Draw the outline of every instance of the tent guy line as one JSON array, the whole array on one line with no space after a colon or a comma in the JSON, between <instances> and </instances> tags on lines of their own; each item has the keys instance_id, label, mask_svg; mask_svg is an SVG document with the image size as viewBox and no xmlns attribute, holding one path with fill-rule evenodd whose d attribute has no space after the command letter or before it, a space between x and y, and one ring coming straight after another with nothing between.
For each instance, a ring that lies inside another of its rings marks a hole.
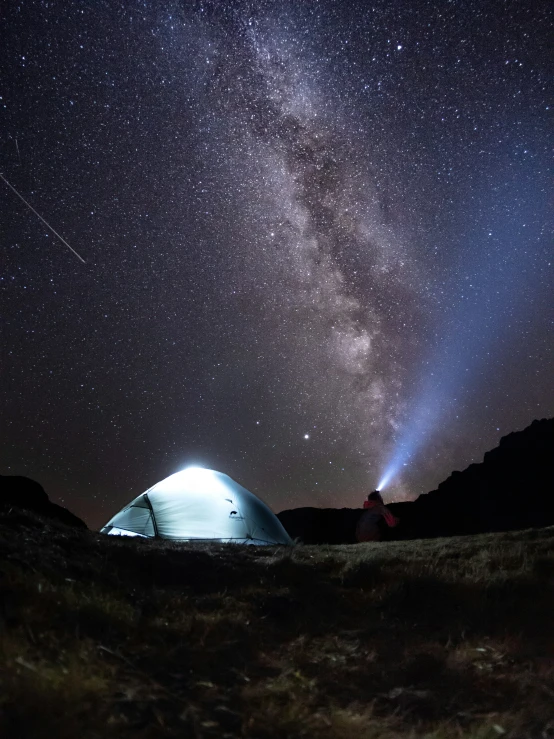
<instances>
[{"instance_id":1,"label":"tent guy line","mask_svg":"<svg viewBox=\"0 0 554 739\"><path fill-rule=\"evenodd\" d=\"M81 262L85 264L86 262L50 224L36 211L33 207L16 189L5 177L1 172L0 177L5 183L23 202L60 240L63 244L69 248Z\"/></svg>"}]
</instances>

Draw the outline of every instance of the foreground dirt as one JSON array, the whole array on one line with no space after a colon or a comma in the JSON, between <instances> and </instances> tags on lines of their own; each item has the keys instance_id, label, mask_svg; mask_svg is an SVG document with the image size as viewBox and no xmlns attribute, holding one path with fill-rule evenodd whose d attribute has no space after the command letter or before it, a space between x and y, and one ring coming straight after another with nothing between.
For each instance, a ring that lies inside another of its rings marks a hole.
<instances>
[{"instance_id":1,"label":"foreground dirt","mask_svg":"<svg viewBox=\"0 0 554 739\"><path fill-rule=\"evenodd\" d=\"M318 737L331 738L454 737L550 739L554 734L554 529L450 539L343 546L276 548L162 543L102 536L48 523L14 509L0 516L0 735L8 737L252 737Z\"/></svg>"}]
</instances>

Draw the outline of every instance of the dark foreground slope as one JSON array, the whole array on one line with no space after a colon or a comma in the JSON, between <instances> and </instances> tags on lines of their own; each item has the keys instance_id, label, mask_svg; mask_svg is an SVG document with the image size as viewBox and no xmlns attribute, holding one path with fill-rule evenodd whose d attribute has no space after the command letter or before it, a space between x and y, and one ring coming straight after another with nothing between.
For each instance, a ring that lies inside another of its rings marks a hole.
<instances>
[{"instance_id":1,"label":"dark foreground slope","mask_svg":"<svg viewBox=\"0 0 554 739\"><path fill-rule=\"evenodd\" d=\"M172 545L151 541L100 536L14 509L0 514L0 579L2 594L0 641L0 736L32 739L210 737L363 739L504 737L516 739L551 737L554 726L554 643L551 636L554 601L554 529L461 538L334 547L257 548L232 545Z\"/></svg>"},{"instance_id":2,"label":"dark foreground slope","mask_svg":"<svg viewBox=\"0 0 554 739\"><path fill-rule=\"evenodd\" d=\"M400 520L400 525L394 529L383 528L384 536L389 539L405 539L439 537L514 530L554 525L554 418L535 421L523 431L512 433L502 438L498 447L485 454L483 462L471 465L463 472L455 472L434 491L420 496L415 502L390 504L390 509ZM353 543L356 524L362 509L328 509L300 508L280 512L278 516L290 535L307 543Z\"/></svg>"}]
</instances>

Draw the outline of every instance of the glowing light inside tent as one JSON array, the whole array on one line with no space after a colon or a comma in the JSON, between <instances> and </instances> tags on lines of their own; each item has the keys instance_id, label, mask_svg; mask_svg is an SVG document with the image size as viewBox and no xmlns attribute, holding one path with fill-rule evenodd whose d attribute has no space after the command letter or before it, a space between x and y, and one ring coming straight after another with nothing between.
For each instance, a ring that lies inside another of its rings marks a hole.
<instances>
[{"instance_id":1,"label":"glowing light inside tent","mask_svg":"<svg viewBox=\"0 0 554 739\"><path fill-rule=\"evenodd\" d=\"M207 469L195 466L185 468L185 469L178 474L187 476L187 478L192 479L196 478L201 479L213 475L212 471Z\"/></svg>"},{"instance_id":2,"label":"glowing light inside tent","mask_svg":"<svg viewBox=\"0 0 554 739\"><path fill-rule=\"evenodd\" d=\"M188 467L168 477L163 480L163 487L166 492L177 492L181 490L184 484L193 484L198 485L205 484L208 479L213 477L213 471L198 467Z\"/></svg>"}]
</instances>

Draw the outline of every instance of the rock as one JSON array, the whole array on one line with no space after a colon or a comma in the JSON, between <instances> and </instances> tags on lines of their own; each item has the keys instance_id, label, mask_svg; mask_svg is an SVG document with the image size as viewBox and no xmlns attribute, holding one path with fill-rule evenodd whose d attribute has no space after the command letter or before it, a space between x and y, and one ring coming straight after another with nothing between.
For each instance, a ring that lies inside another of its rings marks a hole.
<instances>
[{"instance_id":1,"label":"rock","mask_svg":"<svg viewBox=\"0 0 554 739\"><path fill-rule=\"evenodd\" d=\"M32 479L22 476L6 476L0 475L0 509L19 508L48 518L55 519L67 525L79 528L88 528L82 520L65 508L51 502L41 485Z\"/></svg>"},{"instance_id":2,"label":"rock","mask_svg":"<svg viewBox=\"0 0 554 739\"><path fill-rule=\"evenodd\" d=\"M554 419L535 420L527 429L502 438L498 447L486 453L482 463L470 465L466 470L454 472L434 490L411 503L391 504L389 509L402 520L394 534L394 538L415 538L472 534L513 530L545 526L554 524Z\"/></svg>"}]
</instances>

